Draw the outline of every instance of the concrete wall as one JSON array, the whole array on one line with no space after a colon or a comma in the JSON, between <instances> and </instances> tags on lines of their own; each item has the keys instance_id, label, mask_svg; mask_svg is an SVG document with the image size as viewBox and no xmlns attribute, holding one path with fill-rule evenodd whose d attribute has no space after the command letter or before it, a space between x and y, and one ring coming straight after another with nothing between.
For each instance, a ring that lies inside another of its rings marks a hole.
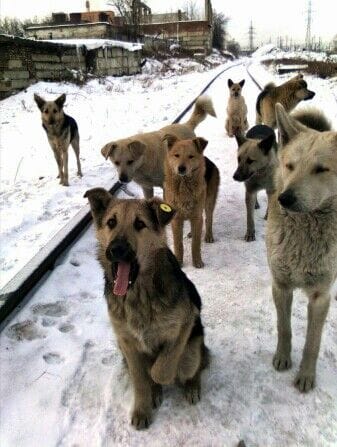
<instances>
[{"instance_id":1,"label":"concrete wall","mask_svg":"<svg viewBox=\"0 0 337 447\"><path fill-rule=\"evenodd\" d=\"M115 76L136 74L140 72L141 50L132 52L122 48L116 47L102 48L88 51L83 47L78 51L75 46L67 46L39 41L34 41L17 38L9 38L0 34L0 99L10 95L13 91L26 88L33 83L40 80L52 81L75 80L73 70L80 74L91 73L98 76L110 75Z\"/></svg>"},{"instance_id":2,"label":"concrete wall","mask_svg":"<svg viewBox=\"0 0 337 447\"><path fill-rule=\"evenodd\" d=\"M187 50L196 51L204 51L208 54L212 48L212 29L208 21L181 21L181 22L154 24L142 24L141 27L142 32L146 35L160 35L159 37L166 39L177 39L182 47Z\"/></svg>"},{"instance_id":3,"label":"concrete wall","mask_svg":"<svg viewBox=\"0 0 337 447\"><path fill-rule=\"evenodd\" d=\"M103 38L105 39L110 37L112 25L105 23L91 23L93 24L61 25L56 25L36 27L30 27L26 29L27 38L28 37L39 39L56 39L79 38Z\"/></svg>"}]
</instances>

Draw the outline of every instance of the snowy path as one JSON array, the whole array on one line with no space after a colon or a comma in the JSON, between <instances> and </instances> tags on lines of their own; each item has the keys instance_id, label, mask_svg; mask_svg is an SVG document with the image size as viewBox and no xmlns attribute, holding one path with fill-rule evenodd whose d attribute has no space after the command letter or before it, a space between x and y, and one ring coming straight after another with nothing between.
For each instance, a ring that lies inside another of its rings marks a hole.
<instances>
[{"instance_id":1,"label":"snowy path","mask_svg":"<svg viewBox=\"0 0 337 447\"><path fill-rule=\"evenodd\" d=\"M221 172L221 188L215 215L215 243L202 248L206 267L201 271L191 267L190 241L185 238L186 260L184 270L195 283L203 299L202 317L206 330L206 342L211 349L212 359L210 367L203 375L203 394L200 404L190 408L177 388L169 387L165 390L164 401L148 431L136 432L129 424L132 392L108 319L103 296L103 277L95 257L95 241L92 227L63 259L1 336L0 356L1 366L0 441L4 447L69 446L85 447L140 446L154 447L179 446L236 446L239 439L244 439L247 446L335 446L337 437L337 360L336 356L337 334L337 302L333 299L324 333L318 366L317 388L307 395L302 395L291 385L299 363L305 334L306 316L306 298L300 293L296 294L293 311L293 370L279 374L273 370L271 362L276 340L275 313L271 297L270 278L265 256L264 231L265 196L260 194L261 209L256 212L257 241L248 244L243 239L245 228L244 186L231 180L236 162L236 146L234 141L225 137L223 125L227 100L227 76L238 81L246 77L246 84L243 91L248 105L250 125L254 124L254 111L257 88L247 77L244 67L236 67L220 78L209 90L219 119L208 118L196 131L210 141L205 153L218 165ZM319 94L315 102L320 103Z\"/></svg>"}]
</instances>

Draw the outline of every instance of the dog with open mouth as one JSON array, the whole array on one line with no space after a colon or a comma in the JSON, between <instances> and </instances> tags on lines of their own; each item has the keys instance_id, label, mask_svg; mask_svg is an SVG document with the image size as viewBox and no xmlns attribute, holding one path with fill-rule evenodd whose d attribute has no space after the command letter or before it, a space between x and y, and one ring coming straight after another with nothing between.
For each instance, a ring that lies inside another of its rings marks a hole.
<instances>
[{"instance_id":1,"label":"dog with open mouth","mask_svg":"<svg viewBox=\"0 0 337 447\"><path fill-rule=\"evenodd\" d=\"M105 297L107 301L109 315L116 335L118 344L125 358L134 388L135 401L131 419L132 425L137 429L147 428L151 421L153 408L158 407L162 401L162 386L177 382L181 384L188 402L195 405L200 399L200 381L201 371L208 365L208 351L204 343L204 333L200 315L201 309L201 299L195 287L180 268L176 259L166 244L165 228L176 212L168 205L157 198L146 200L117 200L104 188L95 188L86 192L94 221L98 243L98 258L104 271L105 281Z\"/></svg>"}]
</instances>

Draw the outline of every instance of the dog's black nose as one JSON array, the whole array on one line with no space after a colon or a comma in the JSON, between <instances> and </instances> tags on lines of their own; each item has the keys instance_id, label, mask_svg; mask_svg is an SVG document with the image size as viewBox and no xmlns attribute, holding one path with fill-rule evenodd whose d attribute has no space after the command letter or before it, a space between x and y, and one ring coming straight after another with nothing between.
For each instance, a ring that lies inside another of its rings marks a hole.
<instances>
[{"instance_id":1,"label":"dog's black nose","mask_svg":"<svg viewBox=\"0 0 337 447\"><path fill-rule=\"evenodd\" d=\"M117 238L110 243L106 251L106 256L107 254L108 259L117 261L120 260L127 260L130 255L131 249L131 248L128 242L125 238Z\"/></svg>"},{"instance_id":2,"label":"dog's black nose","mask_svg":"<svg viewBox=\"0 0 337 447\"><path fill-rule=\"evenodd\" d=\"M128 183L129 181L128 177L125 173L121 173L119 177L119 180L123 183Z\"/></svg>"},{"instance_id":3,"label":"dog's black nose","mask_svg":"<svg viewBox=\"0 0 337 447\"><path fill-rule=\"evenodd\" d=\"M181 174L184 174L186 171L186 167L184 165L180 165L178 168L178 172Z\"/></svg>"},{"instance_id":4,"label":"dog's black nose","mask_svg":"<svg viewBox=\"0 0 337 447\"><path fill-rule=\"evenodd\" d=\"M235 97L239 96L238 92L235 92L234 96L235 94Z\"/></svg>"},{"instance_id":5,"label":"dog's black nose","mask_svg":"<svg viewBox=\"0 0 337 447\"><path fill-rule=\"evenodd\" d=\"M279 195L278 200L282 206L286 208L290 208L296 201L297 199L293 191L291 190L286 190L281 194Z\"/></svg>"},{"instance_id":6,"label":"dog's black nose","mask_svg":"<svg viewBox=\"0 0 337 447\"><path fill-rule=\"evenodd\" d=\"M233 176L233 178L234 180L239 181L240 180L240 176L238 172L236 171Z\"/></svg>"}]
</instances>

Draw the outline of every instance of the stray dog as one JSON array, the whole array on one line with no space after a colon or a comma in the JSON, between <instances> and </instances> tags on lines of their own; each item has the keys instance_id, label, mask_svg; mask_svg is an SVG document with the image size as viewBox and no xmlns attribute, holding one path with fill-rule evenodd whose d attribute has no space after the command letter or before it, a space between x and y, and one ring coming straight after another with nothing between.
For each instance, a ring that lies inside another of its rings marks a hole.
<instances>
[{"instance_id":1,"label":"stray dog","mask_svg":"<svg viewBox=\"0 0 337 447\"><path fill-rule=\"evenodd\" d=\"M206 118L207 114L215 117L216 115L210 98L206 96L200 96L197 100L192 114L189 120L183 124L173 124L156 131L138 134L124 139L113 141L105 145L101 150L102 154L106 159L110 158L111 162L116 166L119 176L119 180L124 183L129 183L132 179L142 187L145 198L151 198L153 195L153 187L158 186L162 187L164 178L164 160L166 153L163 137L167 134L172 134L182 139L186 139L195 137L194 129Z\"/></svg>"},{"instance_id":2,"label":"stray dog","mask_svg":"<svg viewBox=\"0 0 337 447\"><path fill-rule=\"evenodd\" d=\"M276 125L275 108L276 103L281 103L287 112L289 112L295 108L302 100L311 100L316 94L312 91L308 90L307 85L303 78L303 75L300 74L279 86L275 86L275 83L270 83L265 86L263 91L258 96L256 106L256 124L264 124L275 129Z\"/></svg>"},{"instance_id":3,"label":"stray dog","mask_svg":"<svg viewBox=\"0 0 337 447\"><path fill-rule=\"evenodd\" d=\"M208 365L208 351L204 343L204 333L200 316L201 306L201 299L195 287L180 268L176 259L166 244L165 227L171 220L175 213L170 206L155 197L149 200L117 200L104 188L96 188L86 192L85 196L89 199L98 241L98 258L104 271L105 279L105 297L107 301L109 315L116 335L118 344L126 360L134 388L135 399L131 420L132 425L137 429L147 428L151 422L152 410L162 403L162 385L172 384L176 381L182 383L187 401L192 405L200 401L200 381L201 371Z\"/></svg>"},{"instance_id":4,"label":"stray dog","mask_svg":"<svg viewBox=\"0 0 337 447\"><path fill-rule=\"evenodd\" d=\"M303 289L309 299L307 334L300 369L295 380L295 385L301 392L307 392L315 386L316 364L319 352L322 330L328 311L330 299L330 289L337 276L337 131L318 132L305 127L289 115L281 104L276 104L277 125L280 135L280 165L276 173L276 190L270 199L267 227L267 248L268 260L273 280L273 297L277 312L278 343L273 363L276 370L284 370L291 367L291 309L294 289L299 288Z\"/></svg>"},{"instance_id":5,"label":"stray dog","mask_svg":"<svg viewBox=\"0 0 337 447\"><path fill-rule=\"evenodd\" d=\"M204 266L201 256L201 240L203 221L203 212L205 208L206 220L206 227L205 242L214 242L212 226L213 222L213 216L220 179L219 171L215 164L202 154L208 143L204 138L181 140L172 135L166 135L165 139L167 143L167 153L164 166L165 177L164 184L164 198L177 212L172 221L172 225L174 244L174 252L181 266L183 262L183 228L184 220L190 220L192 241L192 260L195 267L200 268Z\"/></svg>"},{"instance_id":6,"label":"stray dog","mask_svg":"<svg viewBox=\"0 0 337 447\"><path fill-rule=\"evenodd\" d=\"M246 192L247 228L245 238L246 242L255 240L254 207L259 208L257 201L257 192L260 190L265 190L267 194L269 203L269 198L275 189L274 184L274 177L276 169L278 165L277 148L273 129L264 125L256 125L249 130L245 137L239 134L236 138L238 145L238 167L233 176L234 180L241 182L245 182ZM299 122L310 128L321 132L331 130L331 125L322 112L313 108L300 110L290 115ZM267 219L268 209L264 218Z\"/></svg>"},{"instance_id":7,"label":"stray dog","mask_svg":"<svg viewBox=\"0 0 337 447\"><path fill-rule=\"evenodd\" d=\"M78 127L76 122L72 117L65 114L63 108L67 96L63 94L54 101L47 101L36 94L34 94L34 99L41 112L42 122L42 126L46 132L49 143L54 153L58 168L58 176L62 185L69 186L68 173L68 150L70 143L72 146L76 155L77 165L77 175L82 177L81 165L79 155L80 152Z\"/></svg>"},{"instance_id":8,"label":"stray dog","mask_svg":"<svg viewBox=\"0 0 337 447\"><path fill-rule=\"evenodd\" d=\"M255 233L254 212L257 202L257 192L260 190L266 190L268 197L274 192L274 177L275 167L277 166L276 139L273 129L264 125L256 125L248 131L246 137L237 134L236 138L238 145L238 166L233 176L234 180L241 182L245 182L246 193L245 198L247 214L247 229L245 239L248 242L255 240Z\"/></svg>"},{"instance_id":9,"label":"stray dog","mask_svg":"<svg viewBox=\"0 0 337 447\"><path fill-rule=\"evenodd\" d=\"M225 125L226 130L229 137L233 137L239 133L244 133L248 129L247 112L247 107L244 99L241 94L242 90L245 80L240 81L239 83L235 83L230 79L228 79L228 84L230 95L228 100L227 111L227 117Z\"/></svg>"}]
</instances>

